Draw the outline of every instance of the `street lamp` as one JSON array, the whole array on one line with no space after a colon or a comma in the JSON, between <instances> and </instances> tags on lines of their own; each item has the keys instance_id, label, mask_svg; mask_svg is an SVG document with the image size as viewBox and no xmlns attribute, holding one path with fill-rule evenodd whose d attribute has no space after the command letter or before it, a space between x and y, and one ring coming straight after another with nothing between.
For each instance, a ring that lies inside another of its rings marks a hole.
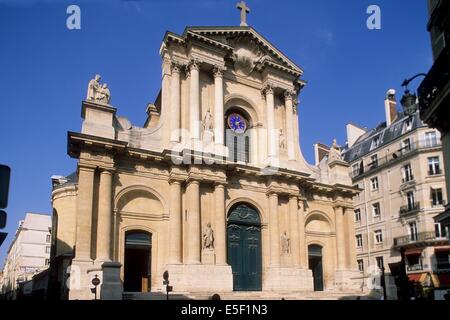
<instances>
[{"instance_id":1,"label":"street lamp","mask_svg":"<svg viewBox=\"0 0 450 320\"><path fill-rule=\"evenodd\" d=\"M415 93L411 93L408 88L409 83L413 81L415 79L420 76L422 76L426 77L427 75L423 73L420 73L408 79L405 79L402 84L403 85L400 86L405 87L405 91L400 101L406 115L411 115L417 110L416 106L417 96Z\"/></svg>"}]
</instances>

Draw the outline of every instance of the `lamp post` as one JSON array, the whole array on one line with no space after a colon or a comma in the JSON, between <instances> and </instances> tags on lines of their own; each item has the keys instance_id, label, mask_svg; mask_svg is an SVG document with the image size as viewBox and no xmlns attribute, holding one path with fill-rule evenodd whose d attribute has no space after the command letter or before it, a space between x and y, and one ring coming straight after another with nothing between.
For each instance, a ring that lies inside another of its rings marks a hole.
<instances>
[{"instance_id":1,"label":"lamp post","mask_svg":"<svg viewBox=\"0 0 450 320\"><path fill-rule=\"evenodd\" d=\"M417 96L415 93L411 93L408 87L409 84L418 77L421 76L426 77L427 75L423 73L419 73L412 77L404 80L401 86L405 88L405 90L400 102L401 102L402 107L404 108L405 114L410 115L411 115L417 110L416 108L416 104Z\"/></svg>"},{"instance_id":2,"label":"lamp post","mask_svg":"<svg viewBox=\"0 0 450 320\"><path fill-rule=\"evenodd\" d=\"M94 299L97 300L97 287L100 283L100 278L99 280L97 273L93 279L92 278L92 283L94 286L93 290L94 292Z\"/></svg>"},{"instance_id":3,"label":"lamp post","mask_svg":"<svg viewBox=\"0 0 450 320\"><path fill-rule=\"evenodd\" d=\"M167 286L166 287L166 300L169 300L169 292L172 292L173 290L173 286L170 286L169 276L169 272L166 270L163 274L163 285Z\"/></svg>"}]
</instances>

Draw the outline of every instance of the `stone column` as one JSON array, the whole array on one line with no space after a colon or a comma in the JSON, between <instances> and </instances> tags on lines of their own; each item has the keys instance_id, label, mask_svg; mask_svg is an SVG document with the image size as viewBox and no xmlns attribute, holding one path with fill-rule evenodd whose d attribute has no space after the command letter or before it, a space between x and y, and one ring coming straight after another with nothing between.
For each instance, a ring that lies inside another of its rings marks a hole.
<instances>
[{"instance_id":1,"label":"stone column","mask_svg":"<svg viewBox=\"0 0 450 320\"><path fill-rule=\"evenodd\" d=\"M111 235L112 225L112 181L113 173L109 170L102 169L100 173L99 188L98 218L97 237L97 260L105 262L111 261L111 243L112 239Z\"/></svg>"},{"instance_id":2,"label":"stone column","mask_svg":"<svg viewBox=\"0 0 450 320\"><path fill-rule=\"evenodd\" d=\"M347 268L352 269L357 269L356 254L356 241L355 228L354 213L353 209L347 208L345 208L344 215L346 223L345 228L346 226L346 233L348 236L348 240L347 259L346 264Z\"/></svg>"},{"instance_id":3,"label":"stone column","mask_svg":"<svg viewBox=\"0 0 450 320\"><path fill-rule=\"evenodd\" d=\"M298 200L296 196L289 196L289 224L290 232L289 230L291 241L291 251L293 258L294 266L298 267L300 264L300 238L299 234L298 205Z\"/></svg>"},{"instance_id":4,"label":"stone column","mask_svg":"<svg viewBox=\"0 0 450 320\"><path fill-rule=\"evenodd\" d=\"M180 65L176 63L172 63L171 66L171 126L171 131L170 135L171 139L171 142L179 142L180 132L180 111L181 113L180 106Z\"/></svg>"},{"instance_id":5,"label":"stone column","mask_svg":"<svg viewBox=\"0 0 450 320\"><path fill-rule=\"evenodd\" d=\"M275 127L274 103L274 93L272 85L267 85L264 90L266 102L266 106L267 130L268 157L270 158L276 156L276 150L275 145L277 137L274 131Z\"/></svg>"},{"instance_id":6,"label":"stone column","mask_svg":"<svg viewBox=\"0 0 450 320\"><path fill-rule=\"evenodd\" d=\"M341 270L345 268L345 244L344 223L344 219L343 212L344 210L342 206L339 206L334 208L335 214L336 238L337 270Z\"/></svg>"},{"instance_id":7,"label":"stone column","mask_svg":"<svg viewBox=\"0 0 450 320\"><path fill-rule=\"evenodd\" d=\"M280 237L278 221L278 195L272 191L269 195L269 221L270 243L270 266L280 266Z\"/></svg>"},{"instance_id":8,"label":"stone column","mask_svg":"<svg viewBox=\"0 0 450 320\"><path fill-rule=\"evenodd\" d=\"M214 128L215 132L214 134L215 140L215 144L219 146L224 146L224 113L223 90L223 69L218 66L214 66L214 76L215 96L215 100L214 123Z\"/></svg>"},{"instance_id":9,"label":"stone column","mask_svg":"<svg viewBox=\"0 0 450 320\"><path fill-rule=\"evenodd\" d=\"M196 59L192 59L189 64L190 82L190 128L189 127L192 142L193 146L197 146L200 138L200 110L199 101L200 97L199 78L200 62Z\"/></svg>"},{"instance_id":10,"label":"stone column","mask_svg":"<svg viewBox=\"0 0 450 320\"><path fill-rule=\"evenodd\" d=\"M182 223L181 200L181 185L180 181L172 180L170 183L170 220L169 227L170 231L169 254L169 262L173 264L178 264L182 263L182 241L181 237L182 233Z\"/></svg>"},{"instance_id":11,"label":"stone column","mask_svg":"<svg viewBox=\"0 0 450 320\"><path fill-rule=\"evenodd\" d=\"M215 218L215 224L214 222L215 231L215 243L216 263L220 265L227 265L226 250L226 223L225 200L225 187L223 184L217 183L214 190L215 206L214 214Z\"/></svg>"},{"instance_id":12,"label":"stone column","mask_svg":"<svg viewBox=\"0 0 450 320\"><path fill-rule=\"evenodd\" d=\"M294 145L294 141L293 118L293 91L289 90L284 93L285 98L286 126L286 137L288 157L288 160L295 160Z\"/></svg>"},{"instance_id":13,"label":"stone column","mask_svg":"<svg viewBox=\"0 0 450 320\"><path fill-rule=\"evenodd\" d=\"M94 167L87 166L79 164L79 173L77 205L77 216L75 260L91 260L91 247L92 225L93 202L94 184Z\"/></svg>"},{"instance_id":14,"label":"stone column","mask_svg":"<svg viewBox=\"0 0 450 320\"><path fill-rule=\"evenodd\" d=\"M187 205L188 208L187 213L187 233L185 239L187 243L187 262L193 264L200 264L201 250L200 210L200 200L199 181L189 180L186 190L188 203L187 201Z\"/></svg>"},{"instance_id":15,"label":"stone column","mask_svg":"<svg viewBox=\"0 0 450 320\"><path fill-rule=\"evenodd\" d=\"M307 257L306 236L305 227L304 212L303 207L301 201L302 200L299 200L297 208L298 212L299 238L300 245L299 249L300 255L300 260L299 262L301 267L306 269L307 267Z\"/></svg>"}]
</instances>

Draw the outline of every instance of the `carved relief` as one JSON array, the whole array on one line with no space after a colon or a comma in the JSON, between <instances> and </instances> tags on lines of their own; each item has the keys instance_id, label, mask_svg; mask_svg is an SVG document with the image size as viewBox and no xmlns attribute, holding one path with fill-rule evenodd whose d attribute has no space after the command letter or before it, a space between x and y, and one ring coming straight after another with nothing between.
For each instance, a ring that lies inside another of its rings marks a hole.
<instances>
[{"instance_id":1,"label":"carved relief","mask_svg":"<svg viewBox=\"0 0 450 320\"><path fill-rule=\"evenodd\" d=\"M235 70L239 75L248 76L252 73L256 66L258 62L262 59L264 55L256 41L252 40L247 37L238 37L233 40L234 51L231 58L233 61Z\"/></svg>"}]
</instances>

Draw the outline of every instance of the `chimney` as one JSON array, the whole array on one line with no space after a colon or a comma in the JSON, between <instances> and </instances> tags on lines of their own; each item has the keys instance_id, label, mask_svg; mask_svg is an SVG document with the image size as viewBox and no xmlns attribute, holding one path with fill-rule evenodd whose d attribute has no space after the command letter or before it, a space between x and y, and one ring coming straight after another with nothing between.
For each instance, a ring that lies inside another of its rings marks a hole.
<instances>
[{"instance_id":1,"label":"chimney","mask_svg":"<svg viewBox=\"0 0 450 320\"><path fill-rule=\"evenodd\" d=\"M367 129L362 128L354 124L350 123L346 125L347 139L347 143L349 148L351 148L355 143L361 135L365 134L367 131Z\"/></svg>"},{"instance_id":2,"label":"chimney","mask_svg":"<svg viewBox=\"0 0 450 320\"><path fill-rule=\"evenodd\" d=\"M387 92L385 100L385 108L386 122L386 126L389 126L397 118L396 101L396 96L395 98L396 91L393 89L389 89Z\"/></svg>"}]
</instances>

